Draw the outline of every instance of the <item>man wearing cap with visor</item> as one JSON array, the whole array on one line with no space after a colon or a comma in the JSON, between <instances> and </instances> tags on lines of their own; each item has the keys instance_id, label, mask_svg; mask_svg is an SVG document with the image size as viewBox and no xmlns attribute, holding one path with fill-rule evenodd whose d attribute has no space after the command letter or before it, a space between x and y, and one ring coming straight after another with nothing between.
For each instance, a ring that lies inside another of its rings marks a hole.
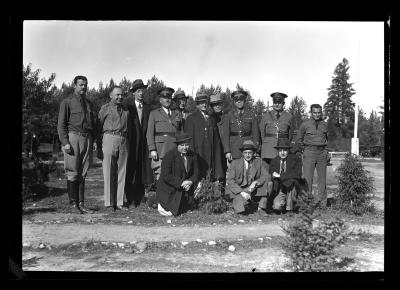
<instances>
[{"instance_id":1,"label":"man wearing cap with visor","mask_svg":"<svg viewBox=\"0 0 400 290\"><path fill-rule=\"evenodd\" d=\"M198 171L197 157L195 153L189 149L189 142L191 138L187 133L182 132L178 132L175 140L176 148L172 149L165 154L162 166L161 175L157 186L156 197L158 204L158 210L161 215L166 216L176 216L183 212L190 204L193 199L193 191L199 178Z\"/></svg>"},{"instance_id":2,"label":"man wearing cap with visor","mask_svg":"<svg viewBox=\"0 0 400 290\"><path fill-rule=\"evenodd\" d=\"M287 138L291 143L292 137L292 122L293 116L288 112L283 110L285 102L284 101L287 96L286 94L278 92L270 94L273 100L273 110L267 112L263 114L260 124L259 129L260 129L262 146L261 151L261 156L268 172L269 165L272 159L276 157L278 152L275 147L277 144L279 138Z\"/></svg>"},{"instance_id":3,"label":"man wearing cap with visor","mask_svg":"<svg viewBox=\"0 0 400 290\"><path fill-rule=\"evenodd\" d=\"M183 131L184 129L184 124L189 114L190 113L185 112L185 109L188 97L186 96L184 91L180 89L178 89L174 94L172 99L175 104L177 110L179 114L180 127L180 131Z\"/></svg>"},{"instance_id":4,"label":"man wearing cap with visor","mask_svg":"<svg viewBox=\"0 0 400 290\"><path fill-rule=\"evenodd\" d=\"M231 97L234 103L234 108L224 116L222 127L224 134L221 136L224 148L224 152L227 160L230 162L235 159L238 159L242 157L242 153L240 150L244 140L252 140L256 147L258 148L259 140L259 135L258 126L256 118L246 111L244 109L245 102L248 95L246 91L240 90L232 92Z\"/></svg>"},{"instance_id":5,"label":"man wearing cap with visor","mask_svg":"<svg viewBox=\"0 0 400 290\"><path fill-rule=\"evenodd\" d=\"M172 95L174 91L174 89L166 87L159 90L158 94L160 98L161 107L151 111L149 118L146 136L151 159L151 166L155 174L157 180L159 179L162 160L168 151L176 147L175 140L176 131L179 131L178 112L170 109Z\"/></svg>"},{"instance_id":6,"label":"man wearing cap with visor","mask_svg":"<svg viewBox=\"0 0 400 290\"><path fill-rule=\"evenodd\" d=\"M239 213L243 214L246 213L246 207L250 200L258 200L258 213L263 216L267 214L263 211L266 209L267 201L267 193L264 186L267 176L266 168L262 164L262 160L259 158L255 158L257 147L252 140L245 140L240 148L243 156L239 159L234 159L228 170L229 171L227 179L226 193L230 195L233 200L233 205L235 213Z\"/></svg>"},{"instance_id":7,"label":"man wearing cap with visor","mask_svg":"<svg viewBox=\"0 0 400 290\"><path fill-rule=\"evenodd\" d=\"M136 79L132 84L130 89L131 95L125 98L125 102L128 106L131 112L133 122L132 131L128 136L130 145L128 157L127 170L126 191L126 195L129 205L133 200L136 206L139 204L145 192L144 186L153 184L153 173L150 160L146 136L149 116L152 109L150 105L144 102L143 97L145 91L148 85L145 85L141 79Z\"/></svg>"}]
</instances>

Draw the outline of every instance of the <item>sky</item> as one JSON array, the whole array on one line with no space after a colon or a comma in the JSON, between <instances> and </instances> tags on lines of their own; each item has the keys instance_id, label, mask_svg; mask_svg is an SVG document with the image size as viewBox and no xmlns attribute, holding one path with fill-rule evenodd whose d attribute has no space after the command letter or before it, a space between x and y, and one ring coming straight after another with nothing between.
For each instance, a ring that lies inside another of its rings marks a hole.
<instances>
[{"instance_id":1,"label":"sky","mask_svg":"<svg viewBox=\"0 0 400 290\"><path fill-rule=\"evenodd\" d=\"M287 107L293 97L298 96L304 99L309 107L314 102L322 105L326 102L335 67L345 58L349 61L350 81L357 93L351 99L358 102L360 108L369 114L371 110L379 110L378 106L383 105L384 89L384 22L330 22L220 21L23 21L23 63L26 67L30 62L33 69L41 69L41 77L48 78L52 72L56 74L55 84L60 87L63 82L70 83L76 75L86 75L89 87L98 87L99 82L108 83L112 77L117 84L124 77L130 80L141 79L146 83L153 75L175 90L179 87L189 94L195 93L201 84L209 85L220 85L224 91L227 87L234 91L237 83L250 92L253 99L271 103L270 93L280 92L288 94Z\"/></svg>"}]
</instances>

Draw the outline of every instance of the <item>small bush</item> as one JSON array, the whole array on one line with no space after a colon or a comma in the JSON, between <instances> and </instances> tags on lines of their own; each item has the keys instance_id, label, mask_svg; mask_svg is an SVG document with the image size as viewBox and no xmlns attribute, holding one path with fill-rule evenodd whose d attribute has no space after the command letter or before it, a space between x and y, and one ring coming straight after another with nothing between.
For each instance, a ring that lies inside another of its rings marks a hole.
<instances>
[{"instance_id":1,"label":"small bush","mask_svg":"<svg viewBox=\"0 0 400 290\"><path fill-rule=\"evenodd\" d=\"M347 232L347 227L343 221L337 218L333 221L327 222L315 223L317 215L315 213L316 203L311 193L300 197L299 201L300 209L300 215L295 220L287 226L282 227L287 236L282 245L286 253L290 258L293 271L306 271L315 272L336 271L348 264L351 260L345 258L343 259L340 258L333 252L337 246L346 242L349 236Z\"/></svg>"},{"instance_id":2,"label":"small bush","mask_svg":"<svg viewBox=\"0 0 400 290\"><path fill-rule=\"evenodd\" d=\"M371 201L374 195L373 193L374 189L373 183L374 179L369 176L369 172L365 170L358 156L350 154L346 154L345 158L337 169L338 177L338 189L335 195L335 198L333 206L335 208L351 214L360 215L367 213L375 213L375 208Z\"/></svg>"},{"instance_id":3,"label":"small bush","mask_svg":"<svg viewBox=\"0 0 400 290\"><path fill-rule=\"evenodd\" d=\"M225 200L222 193L222 185L218 182L212 182L210 179L210 174L208 174L207 177L201 180L201 186L199 190L195 194L195 200L197 201L197 205L200 210L207 214L211 214L220 213L226 212L230 207L230 203Z\"/></svg>"}]
</instances>

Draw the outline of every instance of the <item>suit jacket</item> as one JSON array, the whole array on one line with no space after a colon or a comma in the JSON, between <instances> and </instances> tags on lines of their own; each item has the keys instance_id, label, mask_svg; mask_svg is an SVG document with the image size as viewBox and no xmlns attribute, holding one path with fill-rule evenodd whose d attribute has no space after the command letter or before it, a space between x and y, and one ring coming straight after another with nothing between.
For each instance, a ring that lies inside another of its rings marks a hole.
<instances>
[{"instance_id":1,"label":"suit jacket","mask_svg":"<svg viewBox=\"0 0 400 290\"><path fill-rule=\"evenodd\" d=\"M176 144L173 142L176 140L175 135L179 129L179 125L175 121L178 114L177 110L171 110L171 116L170 118L162 107L150 111L150 113L146 135L148 147L149 152L153 150L156 150L161 160L167 152L172 149L176 147ZM168 136L164 136L164 134Z\"/></svg>"},{"instance_id":2,"label":"suit jacket","mask_svg":"<svg viewBox=\"0 0 400 290\"><path fill-rule=\"evenodd\" d=\"M178 214L180 204L182 199L183 189L181 189L181 185L184 180L191 180L193 183L191 190L192 191L198 180L198 172L197 155L193 152L189 151L187 155L187 171L185 170L183 158L176 147L165 154L161 167L161 174L157 184L156 197L161 206L168 211L171 211L174 215Z\"/></svg>"},{"instance_id":3,"label":"suit jacket","mask_svg":"<svg viewBox=\"0 0 400 290\"><path fill-rule=\"evenodd\" d=\"M257 158L253 159L251 166L249 175L250 177L249 184L246 179L245 172L244 158L242 158L233 160L230 166L227 181L227 192L229 192L232 198L241 192L246 188L254 181L259 181L259 187L262 187L266 181L267 177L267 172L265 168L262 164L262 158Z\"/></svg>"},{"instance_id":4,"label":"suit jacket","mask_svg":"<svg viewBox=\"0 0 400 290\"><path fill-rule=\"evenodd\" d=\"M302 160L297 155L289 153L287 158L286 161L286 171L281 174L279 179L282 184L287 187L291 186L296 180L300 180L302 173ZM272 175L273 171L279 173L280 169L280 162L281 158L278 156L271 160L271 161L269 169L269 173Z\"/></svg>"}]
</instances>

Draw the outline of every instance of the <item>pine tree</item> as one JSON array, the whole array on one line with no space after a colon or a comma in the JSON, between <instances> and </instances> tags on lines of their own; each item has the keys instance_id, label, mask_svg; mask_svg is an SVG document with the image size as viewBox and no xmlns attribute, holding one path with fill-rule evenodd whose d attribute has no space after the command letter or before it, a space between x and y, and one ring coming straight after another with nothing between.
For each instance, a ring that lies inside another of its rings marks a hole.
<instances>
[{"instance_id":1,"label":"pine tree","mask_svg":"<svg viewBox=\"0 0 400 290\"><path fill-rule=\"evenodd\" d=\"M292 124L293 128L292 129L296 131L300 126L303 121L308 117L307 110L307 105L303 98L296 96L291 100L288 110L288 112L292 114L293 118L293 120Z\"/></svg>"}]
</instances>

